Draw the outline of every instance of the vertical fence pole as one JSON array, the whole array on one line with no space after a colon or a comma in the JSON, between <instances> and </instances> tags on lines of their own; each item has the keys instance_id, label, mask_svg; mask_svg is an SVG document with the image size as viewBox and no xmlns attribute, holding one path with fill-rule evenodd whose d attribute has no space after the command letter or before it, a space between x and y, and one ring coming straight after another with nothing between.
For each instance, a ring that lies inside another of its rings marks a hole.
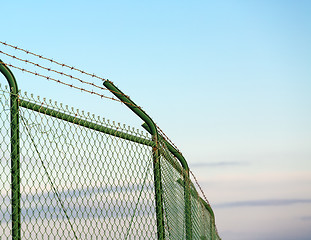
<instances>
[{"instance_id":1,"label":"vertical fence pole","mask_svg":"<svg viewBox=\"0 0 311 240\"><path fill-rule=\"evenodd\" d=\"M162 194L162 189L161 170L160 165L159 142L159 137L157 129L155 124L151 118L140 108L127 96L110 81L106 80L103 85L114 94L118 98L137 115L147 124L151 131L152 139L155 144L152 149L153 157L154 176L155 194L156 211L157 229L157 235L159 240L165 240L164 219L163 201Z\"/></svg>"},{"instance_id":2,"label":"vertical fence pole","mask_svg":"<svg viewBox=\"0 0 311 240\"><path fill-rule=\"evenodd\" d=\"M167 141L161 136L160 135L161 141L163 141L170 152L178 159L182 166L184 171L182 172L184 183L183 182L184 194L185 207L184 212L185 216L186 234L186 239L188 240L192 240L192 216L191 201L191 197L190 193L191 193L190 187L190 183L189 168L187 162L181 153L177 150ZM150 132L150 130L148 126L145 123L141 125L144 128L149 132Z\"/></svg>"},{"instance_id":3,"label":"vertical fence pole","mask_svg":"<svg viewBox=\"0 0 311 240\"><path fill-rule=\"evenodd\" d=\"M185 173L184 180L184 191L185 205L185 209L186 227L186 239L192 240L192 222L191 205L190 186L190 181L189 174Z\"/></svg>"},{"instance_id":4,"label":"vertical fence pole","mask_svg":"<svg viewBox=\"0 0 311 240\"><path fill-rule=\"evenodd\" d=\"M19 137L19 112L18 93L18 89L16 81L14 76L4 63L0 59L0 69L1 73L5 76L9 84L10 88L10 107L11 129L11 193L12 215L12 240L21 240L21 220L20 197L20 160Z\"/></svg>"}]
</instances>

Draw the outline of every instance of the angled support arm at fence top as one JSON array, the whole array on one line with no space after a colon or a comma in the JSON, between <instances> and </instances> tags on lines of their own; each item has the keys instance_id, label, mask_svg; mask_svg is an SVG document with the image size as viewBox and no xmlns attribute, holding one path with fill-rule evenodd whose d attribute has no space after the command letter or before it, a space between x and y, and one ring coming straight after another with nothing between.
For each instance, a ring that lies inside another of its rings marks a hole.
<instances>
[{"instance_id":1,"label":"angled support arm at fence top","mask_svg":"<svg viewBox=\"0 0 311 240\"><path fill-rule=\"evenodd\" d=\"M137 105L127 96L110 81L106 80L103 84L104 86L128 107L147 124L150 129L151 135L152 135L152 139L155 144L153 148L153 163L154 173L155 195L156 208L157 226L157 235L159 240L165 240L164 220L164 216L162 190L161 170L160 165L159 143L158 139L159 137L156 125L150 117Z\"/></svg>"},{"instance_id":2,"label":"angled support arm at fence top","mask_svg":"<svg viewBox=\"0 0 311 240\"><path fill-rule=\"evenodd\" d=\"M20 158L19 135L19 109L18 88L16 80L13 74L10 70L1 59L0 62L0 72L4 75L8 82L10 89L10 102L11 134L11 187L11 193L12 215L12 240L21 240L21 220L20 197Z\"/></svg>"}]
</instances>

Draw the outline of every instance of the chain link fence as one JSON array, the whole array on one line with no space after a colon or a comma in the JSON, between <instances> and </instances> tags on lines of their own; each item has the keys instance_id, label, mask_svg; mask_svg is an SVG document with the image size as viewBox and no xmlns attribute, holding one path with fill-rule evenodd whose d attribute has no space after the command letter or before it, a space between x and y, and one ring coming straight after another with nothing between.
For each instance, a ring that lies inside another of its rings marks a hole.
<instances>
[{"instance_id":1,"label":"chain link fence","mask_svg":"<svg viewBox=\"0 0 311 240\"><path fill-rule=\"evenodd\" d=\"M155 165L154 150L156 146L150 134L84 113L60 104L20 93L19 96L12 94L9 88L0 85L0 194L0 240L10 239L164 239L220 239L216 230L213 212L208 204L199 196L186 171L168 147L164 139L159 139L159 153L160 175L154 171ZM13 117L18 119L18 141L14 143L11 118L13 112ZM18 99L19 110L15 112L11 109L10 97ZM160 206L155 200L156 196L160 196ZM163 216L159 216L158 211L160 207L163 211ZM162 223L164 228L163 234L159 228ZM19 150L12 148L12 144L18 146ZM11 160L19 153L17 161ZM155 183L160 182L158 190Z\"/></svg>"}]
</instances>

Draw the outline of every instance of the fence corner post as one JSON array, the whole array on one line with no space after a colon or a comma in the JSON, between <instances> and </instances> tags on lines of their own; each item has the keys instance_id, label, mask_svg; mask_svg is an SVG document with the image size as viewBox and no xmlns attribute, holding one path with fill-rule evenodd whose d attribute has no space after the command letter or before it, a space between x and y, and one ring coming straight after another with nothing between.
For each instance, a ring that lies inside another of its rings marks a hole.
<instances>
[{"instance_id":1,"label":"fence corner post","mask_svg":"<svg viewBox=\"0 0 311 240\"><path fill-rule=\"evenodd\" d=\"M19 109L18 88L16 80L13 74L7 66L0 59L0 72L4 75L7 80L9 84L10 90L10 107L11 129L11 189L11 193L12 215L12 240L21 240L21 219L20 196L21 196L20 189L20 157L19 134Z\"/></svg>"}]
</instances>

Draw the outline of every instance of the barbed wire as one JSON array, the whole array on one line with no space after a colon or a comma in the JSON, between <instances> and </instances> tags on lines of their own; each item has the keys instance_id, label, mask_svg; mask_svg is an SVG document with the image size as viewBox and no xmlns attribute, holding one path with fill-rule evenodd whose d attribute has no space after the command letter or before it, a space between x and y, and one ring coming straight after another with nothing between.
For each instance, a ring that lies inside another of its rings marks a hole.
<instances>
[{"instance_id":1,"label":"barbed wire","mask_svg":"<svg viewBox=\"0 0 311 240\"><path fill-rule=\"evenodd\" d=\"M34 72L31 71L24 68L21 68L9 63L5 63L3 62L4 65L15 68L23 72L26 72L34 75L37 76L44 78L48 80L51 80L56 82L70 87L78 90L86 92L92 94L97 95L102 98L106 98L112 100L120 102L123 102L120 100L115 98L109 97L105 95L98 93L92 90L92 91L80 87L74 86L76 85L66 83L54 78L47 76Z\"/></svg>"},{"instance_id":2,"label":"barbed wire","mask_svg":"<svg viewBox=\"0 0 311 240\"><path fill-rule=\"evenodd\" d=\"M0 53L17 60L27 63L29 63L37 67L44 69L48 71L54 72L63 76L69 77L70 79L74 79L79 81L82 83L87 84L100 89L103 90L107 91L108 89L104 87L99 86L93 83L85 81L80 78L75 77L71 75L49 68L42 66L39 64L26 59L22 59L13 55L7 53L0 50ZM108 91L112 91L110 92L121 94L127 98L131 98L123 93L122 93L111 90ZM51 77L44 76L44 78L49 78ZM31 73L31 71L28 71L28 73ZM114 99L118 101L120 100L116 99ZM104 81L108 81L108 78L107 80ZM140 108L142 107L137 106ZM41 75L43 76L42 73ZM130 105L132 105L131 103Z\"/></svg>"},{"instance_id":3,"label":"barbed wire","mask_svg":"<svg viewBox=\"0 0 311 240\"><path fill-rule=\"evenodd\" d=\"M137 107L142 109L140 106L129 103L125 103L124 101L114 98L106 96L102 94L79 87L72 84L65 83L57 79L50 77L15 66L11 64L6 63L6 65L20 70L46 79L51 80L64 85L92 94L98 95L102 98L106 98L112 100L120 102ZM8 46L16 50L22 51L26 53L48 61L52 63L56 64L60 66L69 68L70 70L74 70L92 77L99 79L103 81L109 80L98 76L68 65L58 62L54 60L21 48L16 46L14 46L5 42L0 41L1 44ZM87 84L102 90L107 90L107 89L97 85L93 83L88 82L81 79L65 73L55 70L51 68L44 67L38 64L33 62L26 59L22 59L10 54L0 51L0 53L4 54L7 56L17 60L32 64L37 67L60 74L60 75L69 77L70 79L74 79L79 81L82 83ZM170 143L171 143L178 152L181 153L175 144L168 137L159 126L156 125L158 132ZM120 94L121 93L110 90L111 92ZM130 100L130 97L122 93L126 97Z\"/></svg>"},{"instance_id":4,"label":"barbed wire","mask_svg":"<svg viewBox=\"0 0 311 240\"><path fill-rule=\"evenodd\" d=\"M5 42L0 41L0 43L6 46L8 46L15 49L16 50L18 50L37 57L41 59L43 59L55 64L59 65L63 67L69 68L71 70L77 71L83 74L85 74L94 78L100 79L100 80L104 81L108 80L107 79L100 77L94 74L91 74L87 72L66 64L58 62L52 59L44 57L44 56L37 54L36 54L32 52L18 47L7 43Z\"/></svg>"},{"instance_id":5,"label":"barbed wire","mask_svg":"<svg viewBox=\"0 0 311 240\"><path fill-rule=\"evenodd\" d=\"M87 84L100 89L103 90L107 90L106 88L102 87L90 82L85 81L81 79L65 73L55 70L54 69L45 67L26 59L22 59L13 55L7 53L0 50L0 54L1 53L7 56L20 61L27 63L29 63L37 67L44 69L48 71L54 72L63 76L69 77L70 79L74 79L80 81L82 83Z\"/></svg>"},{"instance_id":6,"label":"barbed wire","mask_svg":"<svg viewBox=\"0 0 311 240\"><path fill-rule=\"evenodd\" d=\"M189 171L191 175L195 181L196 185L198 186L201 193L205 201L210 205L210 204L205 195L203 191L203 190L198 182L198 181L193 172L189 169Z\"/></svg>"},{"instance_id":7,"label":"barbed wire","mask_svg":"<svg viewBox=\"0 0 311 240\"><path fill-rule=\"evenodd\" d=\"M198 182L198 181L193 172L189 169L189 171L194 180L200 191L205 202L210 206L211 206L201 186ZM217 234L218 234L218 230L216 224L217 223L213 223L215 224L215 229Z\"/></svg>"}]
</instances>

